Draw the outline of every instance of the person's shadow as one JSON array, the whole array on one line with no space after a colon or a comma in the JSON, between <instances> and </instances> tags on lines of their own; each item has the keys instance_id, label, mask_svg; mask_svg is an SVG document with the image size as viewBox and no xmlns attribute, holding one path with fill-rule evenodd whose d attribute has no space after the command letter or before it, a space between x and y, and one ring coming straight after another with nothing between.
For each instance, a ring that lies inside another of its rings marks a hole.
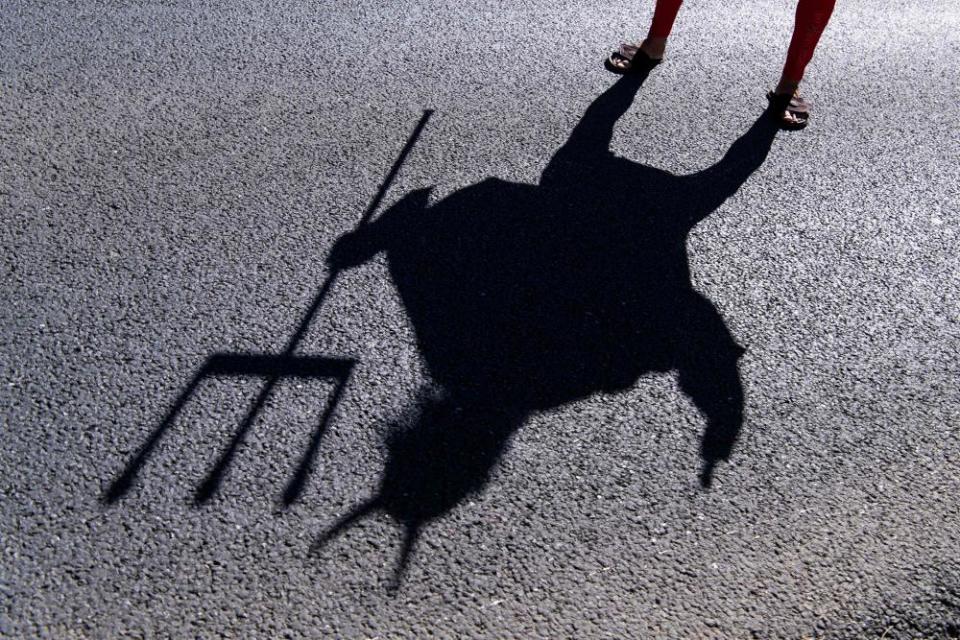
<instances>
[{"instance_id":1,"label":"person's shadow","mask_svg":"<svg viewBox=\"0 0 960 640\"><path fill-rule=\"evenodd\" d=\"M761 116L715 165L691 175L678 176L615 156L608 150L615 123L629 107L646 76L625 75L592 103L570 136L549 162L537 186L490 178L460 190L430 206L430 188L411 192L371 224L338 240L329 257L334 268L358 265L385 251L393 279L415 329L418 347L440 392L423 399L414 420L393 426L386 444L388 457L378 493L332 526L315 542L315 550L371 511L384 511L406 527L406 535L394 580L398 585L421 527L482 489L512 436L530 414L603 391L627 390L645 373L677 370L680 386L704 416L701 483L709 487L716 463L729 456L742 425L744 398L737 364L742 352L713 304L692 287L685 240L692 228L729 198L764 161L777 129L768 114Z\"/></svg>"}]
</instances>

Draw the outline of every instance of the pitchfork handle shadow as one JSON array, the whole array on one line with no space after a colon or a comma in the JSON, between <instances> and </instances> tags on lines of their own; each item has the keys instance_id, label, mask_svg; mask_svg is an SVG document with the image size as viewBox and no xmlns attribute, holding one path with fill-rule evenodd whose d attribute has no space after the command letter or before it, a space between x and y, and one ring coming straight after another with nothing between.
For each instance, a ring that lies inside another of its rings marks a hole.
<instances>
[{"instance_id":1,"label":"pitchfork handle shadow","mask_svg":"<svg viewBox=\"0 0 960 640\"><path fill-rule=\"evenodd\" d=\"M317 450L356 363L353 359L300 356L294 354L340 273L340 268L333 267L281 354L217 353L208 358L173 403L163 419L119 475L105 490L101 500L108 504L114 503L128 493L140 472L161 439L205 378L216 376L248 376L265 378L265 382L230 441L208 474L198 487L194 496L195 505L206 503L215 495L234 456L279 380L286 377L335 379L337 383L330 401L310 439L308 446L284 492L281 501L286 507L298 499L310 474ZM372 218L432 114L434 110L425 110L375 196L357 224L358 231Z\"/></svg>"}]
</instances>

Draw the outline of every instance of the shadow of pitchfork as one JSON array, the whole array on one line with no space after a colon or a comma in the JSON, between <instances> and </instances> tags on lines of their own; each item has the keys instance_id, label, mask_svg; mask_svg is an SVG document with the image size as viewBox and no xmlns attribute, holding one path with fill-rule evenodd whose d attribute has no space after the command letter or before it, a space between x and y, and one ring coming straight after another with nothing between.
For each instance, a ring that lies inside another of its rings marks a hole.
<instances>
[{"instance_id":1,"label":"shadow of pitchfork","mask_svg":"<svg viewBox=\"0 0 960 640\"><path fill-rule=\"evenodd\" d=\"M286 378L313 379L329 379L335 381L334 392L319 422L311 435L308 445L284 491L281 500L283 506L289 506L299 498L310 475L319 445L346 387L356 363L354 359L296 355L297 350L308 329L340 274L340 269L333 268L280 354L241 353L216 353L208 357L173 403L163 419L118 476L107 487L101 498L105 504L114 504L128 493L158 444L203 381L208 378L230 376L262 378L265 384L250 406L244 418L215 464L194 492L194 504L199 506L208 502L215 496L234 457L267 400L280 380ZM425 110L374 198L358 223L358 231L370 221L434 111Z\"/></svg>"}]
</instances>

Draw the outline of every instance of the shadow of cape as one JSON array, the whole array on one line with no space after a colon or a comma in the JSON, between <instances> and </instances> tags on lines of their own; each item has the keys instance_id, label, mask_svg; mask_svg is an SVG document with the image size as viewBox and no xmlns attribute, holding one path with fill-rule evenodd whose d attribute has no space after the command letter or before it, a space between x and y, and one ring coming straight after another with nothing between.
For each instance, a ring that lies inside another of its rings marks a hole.
<instances>
[{"instance_id":1,"label":"shadow of cape","mask_svg":"<svg viewBox=\"0 0 960 640\"><path fill-rule=\"evenodd\" d=\"M314 543L315 550L374 510L387 513L404 526L406 533L392 587L398 586L422 525L443 515L484 487L512 436L530 414L595 394L628 389L645 373L676 370L680 386L704 416L701 483L709 487L716 462L729 457L743 420L743 391L736 362L742 353L713 304L692 287L685 243L691 229L728 199L764 161L777 129L766 113L732 145L720 162L695 174L678 176L613 155L608 149L616 122L630 106L646 74L622 77L591 104L567 141L552 158L536 186L491 178L460 190L430 206L430 188L409 193L373 223L339 239L331 254L331 264L343 268L360 264L385 251L391 275L415 330L419 348L441 393L423 400L414 419L393 426L387 441L387 459L378 493L332 526Z\"/></svg>"}]
</instances>

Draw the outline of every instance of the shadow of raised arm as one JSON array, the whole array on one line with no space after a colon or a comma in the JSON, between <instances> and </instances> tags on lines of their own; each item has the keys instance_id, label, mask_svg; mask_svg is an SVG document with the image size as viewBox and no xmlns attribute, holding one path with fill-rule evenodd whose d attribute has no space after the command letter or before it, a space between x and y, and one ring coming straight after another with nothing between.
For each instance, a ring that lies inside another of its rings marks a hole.
<instances>
[{"instance_id":1,"label":"shadow of raised arm","mask_svg":"<svg viewBox=\"0 0 960 640\"><path fill-rule=\"evenodd\" d=\"M646 72L623 76L593 101L579 121L564 144L551 159L542 174L540 184L545 186L582 183L584 176L593 173L605 166L603 160L610 152L609 148L617 121L626 113L647 76Z\"/></svg>"},{"instance_id":2,"label":"shadow of raised arm","mask_svg":"<svg viewBox=\"0 0 960 640\"><path fill-rule=\"evenodd\" d=\"M742 186L754 171L760 167L767 157L778 128L768 113L764 112L743 135L732 144L721 160L712 166L696 173L680 177L681 185L680 191L690 200L682 209L690 214L689 223L691 228L718 208Z\"/></svg>"}]
</instances>

